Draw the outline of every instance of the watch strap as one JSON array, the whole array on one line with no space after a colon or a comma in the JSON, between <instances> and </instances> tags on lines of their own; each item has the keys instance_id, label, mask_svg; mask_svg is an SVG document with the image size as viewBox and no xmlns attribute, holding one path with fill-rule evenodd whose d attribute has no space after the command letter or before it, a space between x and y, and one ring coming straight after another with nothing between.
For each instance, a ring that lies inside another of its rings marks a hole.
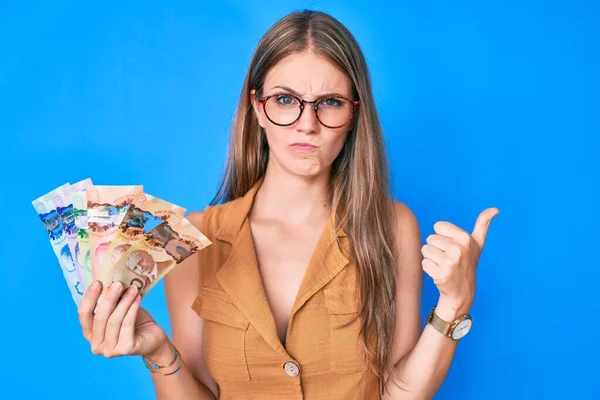
<instances>
[{"instance_id":1,"label":"watch strap","mask_svg":"<svg viewBox=\"0 0 600 400\"><path fill-rule=\"evenodd\" d=\"M451 338L451 329L452 323L444 320L439 317L435 312L435 307L433 307L430 312L428 319L428 321L434 328L445 336Z\"/></svg>"}]
</instances>

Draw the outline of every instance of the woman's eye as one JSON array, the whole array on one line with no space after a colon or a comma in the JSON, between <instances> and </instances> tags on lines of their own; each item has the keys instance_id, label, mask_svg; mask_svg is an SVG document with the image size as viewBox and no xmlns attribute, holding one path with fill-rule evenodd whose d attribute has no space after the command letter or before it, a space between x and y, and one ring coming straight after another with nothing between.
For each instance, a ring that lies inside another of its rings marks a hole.
<instances>
[{"instance_id":1,"label":"woman's eye","mask_svg":"<svg viewBox=\"0 0 600 400\"><path fill-rule=\"evenodd\" d=\"M327 98L329 99L325 99L320 103L323 105L329 107L338 107L342 105L343 104L341 100L336 98Z\"/></svg>"},{"instance_id":2,"label":"woman's eye","mask_svg":"<svg viewBox=\"0 0 600 400\"><path fill-rule=\"evenodd\" d=\"M296 103L296 100L292 97L288 95L280 95L276 97L277 104L278 103L282 105L292 105Z\"/></svg>"}]
</instances>

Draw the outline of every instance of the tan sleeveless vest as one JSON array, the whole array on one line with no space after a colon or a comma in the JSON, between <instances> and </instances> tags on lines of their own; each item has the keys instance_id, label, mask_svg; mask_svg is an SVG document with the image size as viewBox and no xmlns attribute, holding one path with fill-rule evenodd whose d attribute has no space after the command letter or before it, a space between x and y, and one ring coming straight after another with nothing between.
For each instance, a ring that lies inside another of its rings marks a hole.
<instances>
[{"instance_id":1,"label":"tan sleeveless vest","mask_svg":"<svg viewBox=\"0 0 600 400\"><path fill-rule=\"evenodd\" d=\"M278 337L275 322L263 287L248 218L248 214L261 181L258 181L245 196L221 205L206 208L201 231L214 243L200 252L201 293L191 306L204 321L204 356L210 373L219 385L221 400L261 399L291 400L296 399L333 400L378 399L378 379L368 367L359 330L356 272L356 266L351 253L349 238L342 232L337 235L330 220L314 252L292 309L284 348ZM340 239L341 246L337 244L336 235Z\"/></svg>"}]
</instances>

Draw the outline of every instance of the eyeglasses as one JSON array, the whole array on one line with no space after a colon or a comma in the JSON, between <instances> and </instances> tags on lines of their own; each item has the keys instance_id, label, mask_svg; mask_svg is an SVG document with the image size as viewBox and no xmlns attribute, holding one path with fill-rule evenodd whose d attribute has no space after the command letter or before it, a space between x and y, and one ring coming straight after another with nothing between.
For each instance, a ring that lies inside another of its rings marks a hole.
<instances>
[{"instance_id":1,"label":"eyeglasses","mask_svg":"<svg viewBox=\"0 0 600 400\"><path fill-rule=\"evenodd\" d=\"M290 126L299 120L306 104L314 104L314 108L317 119L322 125L328 128L340 128L352 120L360 102L356 101L350 100L342 96L336 96L328 97L313 101L307 101L293 95L285 93L282 93L256 98L262 104L264 112L271 123L280 126Z\"/></svg>"}]
</instances>

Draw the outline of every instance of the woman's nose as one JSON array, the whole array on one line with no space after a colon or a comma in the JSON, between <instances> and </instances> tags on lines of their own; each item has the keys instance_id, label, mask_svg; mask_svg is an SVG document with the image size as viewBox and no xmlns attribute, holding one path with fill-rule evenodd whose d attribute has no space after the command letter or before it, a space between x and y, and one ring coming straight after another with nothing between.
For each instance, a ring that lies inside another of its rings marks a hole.
<instances>
[{"instance_id":1,"label":"woman's nose","mask_svg":"<svg viewBox=\"0 0 600 400\"><path fill-rule=\"evenodd\" d=\"M306 104L298 121L296 125L296 129L300 132L306 133L308 134L317 132L320 124L317 118L316 111L314 105L310 104Z\"/></svg>"}]
</instances>

